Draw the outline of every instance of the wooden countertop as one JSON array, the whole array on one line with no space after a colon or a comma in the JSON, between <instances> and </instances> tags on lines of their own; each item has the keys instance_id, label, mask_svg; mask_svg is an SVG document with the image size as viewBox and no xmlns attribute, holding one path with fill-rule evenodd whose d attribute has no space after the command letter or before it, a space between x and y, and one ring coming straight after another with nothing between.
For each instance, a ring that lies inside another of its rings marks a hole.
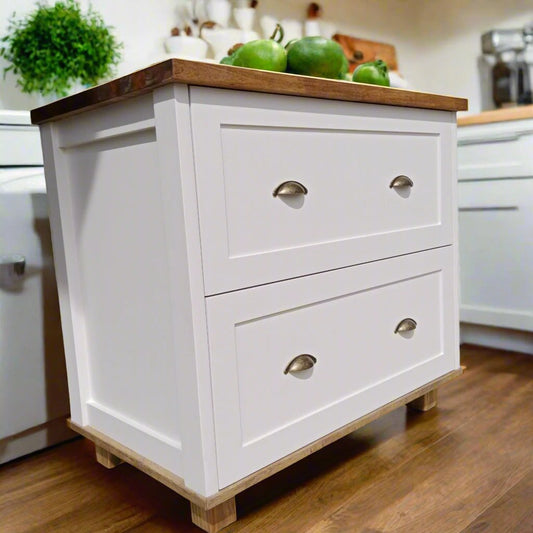
<instances>
[{"instance_id":1,"label":"wooden countertop","mask_svg":"<svg viewBox=\"0 0 533 533\"><path fill-rule=\"evenodd\" d=\"M458 119L458 126L466 126L508 121L529 119L533 118L533 105L528 105L522 106L487 111L474 115L463 116Z\"/></svg>"},{"instance_id":2,"label":"wooden countertop","mask_svg":"<svg viewBox=\"0 0 533 533\"><path fill-rule=\"evenodd\" d=\"M192 85L289 95L388 105L451 111L460 111L468 109L466 99L356 83L251 69L201 62L176 59L169 59L133 73L35 109L31 113L32 123L38 124L59 119L91 109L149 92L158 87L173 83L182 83Z\"/></svg>"}]
</instances>

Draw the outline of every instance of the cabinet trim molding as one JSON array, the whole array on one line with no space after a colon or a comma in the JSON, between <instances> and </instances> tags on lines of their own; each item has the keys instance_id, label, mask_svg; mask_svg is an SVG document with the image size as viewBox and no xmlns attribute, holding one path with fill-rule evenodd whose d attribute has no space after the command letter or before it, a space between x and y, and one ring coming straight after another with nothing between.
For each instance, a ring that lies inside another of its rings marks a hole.
<instances>
[{"instance_id":1,"label":"cabinet trim molding","mask_svg":"<svg viewBox=\"0 0 533 533\"><path fill-rule=\"evenodd\" d=\"M465 367L460 367L365 415L288 455L208 497L202 496L187 487L183 479L117 442L90 426L80 426L69 419L67 423L70 428L92 441L97 445L105 448L114 455L152 477L201 508L206 510L213 508L243 491L354 431L401 406L405 405L450 381L463 373Z\"/></svg>"},{"instance_id":2,"label":"cabinet trim molding","mask_svg":"<svg viewBox=\"0 0 533 533\"><path fill-rule=\"evenodd\" d=\"M533 331L533 313L525 311L510 310L463 304L460 307L460 318L461 322L499 327L503 327L528 331Z\"/></svg>"}]
</instances>

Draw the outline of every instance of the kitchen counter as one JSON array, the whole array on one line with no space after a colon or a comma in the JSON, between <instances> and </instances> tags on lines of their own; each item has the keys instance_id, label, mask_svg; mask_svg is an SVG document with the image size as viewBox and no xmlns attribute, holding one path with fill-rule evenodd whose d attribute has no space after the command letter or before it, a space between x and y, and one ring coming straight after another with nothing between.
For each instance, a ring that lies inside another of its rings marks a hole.
<instances>
[{"instance_id":1,"label":"kitchen counter","mask_svg":"<svg viewBox=\"0 0 533 533\"><path fill-rule=\"evenodd\" d=\"M33 110L31 115L33 124L40 124L108 104L143 94L162 86L174 83L276 94L300 96L346 101L450 111L467 111L467 99L350 82L283 73L273 72L178 59L169 59L130 74Z\"/></svg>"},{"instance_id":2,"label":"kitchen counter","mask_svg":"<svg viewBox=\"0 0 533 533\"><path fill-rule=\"evenodd\" d=\"M528 105L526 106L521 106L487 111L477 114L458 118L458 126L467 126L509 121L529 119L533 118L533 105Z\"/></svg>"}]
</instances>

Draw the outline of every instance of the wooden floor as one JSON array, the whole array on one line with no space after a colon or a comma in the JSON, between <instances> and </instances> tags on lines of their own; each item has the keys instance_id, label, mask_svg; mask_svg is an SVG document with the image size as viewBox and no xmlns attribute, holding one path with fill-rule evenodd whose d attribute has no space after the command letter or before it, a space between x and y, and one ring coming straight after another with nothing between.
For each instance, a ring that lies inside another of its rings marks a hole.
<instances>
[{"instance_id":1,"label":"wooden floor","mask_svg":"<svg viewBox=\"0 0 533 533\"><path fill-rule=\"evenodd\" d=\"M401 408L237 496L238 522L225 529L223 533L252 532L296 533L305 532L363 532L450 533L454 532L533 533L533 357L463 345L461 362L469 367L464 375L441 389L439 407L426 413L414 414ZM109 471L95 463L91 444L80 439L0 467L0 532L5 533L28 532L136 532L200 532L190 521L188 502L126 464Z\"/></svg>"}]
</instances>

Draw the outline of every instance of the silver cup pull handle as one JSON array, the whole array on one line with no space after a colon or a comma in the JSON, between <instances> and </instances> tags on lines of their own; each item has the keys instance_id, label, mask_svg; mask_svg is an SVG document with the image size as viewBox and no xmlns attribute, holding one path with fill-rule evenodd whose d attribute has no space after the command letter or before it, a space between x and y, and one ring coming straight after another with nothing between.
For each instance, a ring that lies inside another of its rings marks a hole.
<instances>
[{"instance_id":1,"label":"silver cup pull handle","mask_svg":"<svg viewBox=\"0 0 533 533\"><path fill-rule=\"evenodd\" d=\"M274 197L281 196L287 196L306 195L308 192L307 188L299 182L295 181L286 181L277 186L272 193Z\"/></svg>"},{"instance_id":2,"label":"silver cup pull handle","mask_svg":"<svg viewBox=\"0 0 533 533\"><path fill-rule=\"evenodd\" d=\"M413 181L407 176L403 175L399 175L392 180L389 186L391 188L398 188L413 187L414 185Z\"/></svg>"},{"instance_id":3,"label":"silver cup pull handle","mask_svg":"<svg viewBox=\"0 0 533 533\"><path fill-rule=\"evenodd\" d=\"M287 373L295 374L309 369L313 367L317 361L316 357L309 354L301 354L291 360L285 369L283 374L289 374Z\"/></svg>"},{"instance_id":4,"label":"silver cup pull handle","mask_svg":"<svg viewBox=\"0 0 533 533\"><path fill-rule=\"evenodd\" d=\"M417 322L413 319L411 318L404 318L396 327L394 333L401 333L415 330L417 326Z\"/></svg>"}]
</instances>

